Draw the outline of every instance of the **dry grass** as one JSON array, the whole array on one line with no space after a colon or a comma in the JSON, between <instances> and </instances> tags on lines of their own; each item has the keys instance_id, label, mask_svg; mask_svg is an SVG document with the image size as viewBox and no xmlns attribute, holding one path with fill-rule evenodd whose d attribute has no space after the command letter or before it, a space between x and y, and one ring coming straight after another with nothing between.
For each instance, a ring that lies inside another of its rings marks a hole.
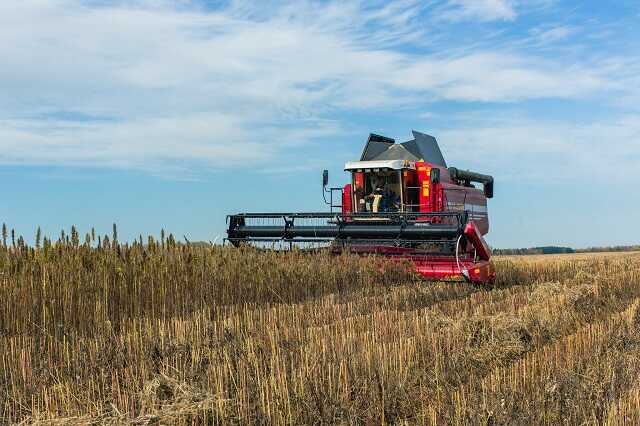
<instances>
[{"instance_id":1,"label":"dry grass","mask_svg":"<svg viewBox=\"0 0 640 426\"><path fill-rule=\"evenodd\" d=\"M589 260L596 256L600 259L611 258L615 258L620 256L624 256L640 254L640 251L634 251L618 252L612 251L610 252L604 252L592 253L588 252L570 253L549 254L519 255L504 255L495 257L495 259L506 260L512 260L528 262L541 262L545 263L552 259L553 260L567 260L571 261L578 260Z\"/></svg>"},{"instance_id":2,"label":"dry grass","mask_svg":"<svg viewBox=\"0 0 640 426\"><path fill-rule=\"evenodd\" d=\"M105 245L100 250L77 244L47 245L45 249L0 247L0 418L7 423L68 424L249 424L631 424L640 422L640 254L503 258L496 259L499 279L493 291L461 283L426 283L416 279L394 264L381 275L378 260L346 256L262 253L258 251L154 244L142 246Z\"/></svg>"}]
</instances>

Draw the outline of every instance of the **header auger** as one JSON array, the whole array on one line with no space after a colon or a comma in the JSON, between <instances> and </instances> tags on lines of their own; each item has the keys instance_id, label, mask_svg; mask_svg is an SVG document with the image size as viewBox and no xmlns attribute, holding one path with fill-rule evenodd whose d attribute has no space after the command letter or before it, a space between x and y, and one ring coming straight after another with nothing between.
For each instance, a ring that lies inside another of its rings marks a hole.
<instances>
[{"instance_id":1,"label":"header auger","mask_svg":"<svg viewBox=\"0 0 640 426\"><path fill-rule=\"evenodd\" d=\"M228 216L227 241L237 246L243 243L261 244L279 242L300 245L327 242L334 253L345 251L365 255L375 255L410 261L418 273L427 278L438 280L461 277L471 282L485 284L495 280L495 273L490 262L491 251L483 237L489 230L487 198L493 198L493 180L491 176L447 166L435 138L413 130L414 140L396 144L394 139L370 134L360 159L346 163L345 170L351 174L351 182L339 188L328 188L328 172L323 172L323 196L331 211L322 213L242 213ZM483 188L476 188L473 183L480 184Z\"/></svg>"}]
</instances>

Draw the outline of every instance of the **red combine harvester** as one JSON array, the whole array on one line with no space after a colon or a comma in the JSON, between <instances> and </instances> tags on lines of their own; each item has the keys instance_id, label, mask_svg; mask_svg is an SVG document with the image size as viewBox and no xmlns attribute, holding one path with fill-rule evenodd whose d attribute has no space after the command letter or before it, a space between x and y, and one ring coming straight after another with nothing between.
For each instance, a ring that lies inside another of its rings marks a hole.
<instances>
[{"instance_id":1,"label":"red combine harvester","mask_svg":"<svg viewBox=\"0 0 640 426\"><path fill-rule=\"evenodd\" d=\"M491 251L483 237L489 230L487 199L493 197L493 177L447 166L435 138L413 130L414 140L396 144L394 139L372 134L368 138L360 160L345 163L345 171L351 173L351 182L340 188L328 188L328 171L323 172L323 196L331 211L324 213L244 213L228 216L227 241L237 246L244 243L259 244L282 242L292 245L307 245L327 242L336 254L346 250L363 255L375 255L411 261L418 273L427 278L438 280L461 277L473 283L486 284L495 280L495 273L490 262ZM475 187L473 183L482 184L482 189Z\"/></svg>"}]
</instances>

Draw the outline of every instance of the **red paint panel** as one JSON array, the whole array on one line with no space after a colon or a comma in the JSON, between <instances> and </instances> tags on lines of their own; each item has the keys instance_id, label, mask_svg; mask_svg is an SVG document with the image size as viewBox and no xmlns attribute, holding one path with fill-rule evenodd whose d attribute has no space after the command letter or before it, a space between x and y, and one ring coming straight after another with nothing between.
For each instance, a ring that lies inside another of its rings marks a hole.
<instances>
[{"instance_id":1,"label":"red paint panel","mask_svg":"<svg viewBox=\"0 0 640 426\"><path fill-rule=\"evenodd\" d=\"M353 172L353 189L350 193L353 197L351 207L352 205L352 211L354 212L360 209L360 201L365 194L365 183L364 172Z\"/></svg>"},{"instance_id":2,"label":"red paint panel","mask_svg":"<svg viewBox=\"0 0 640 426\"><path fill-rule=\"evenodd\" d=\"M448 258L421 260L417 258L410 259L415 267L416 272L428 279L435 280L441 280L455 278L464 278L463 271L466 271L467 279L471 282L479 284L486 284L495 281L495 272L490 262L486 261L474 262L470 259L462 259L458 262L455 258Z\"/></svg>"},{"instance_id":3,"label":"red paint panel","mask_svg":"<svg viewBox=\"0 0 640 426\"><path fill-rule=\"evenodd\" d=\"M353 212L352 193L352 185L350 184L346 184L343 189L342 194L342 213L349 213Z\"/></svg>"},{"instance_id":4,"label":"red paint panel","mask_svg":"<svg viewBox=\"0 0 640 426\"><path fill-rule=\"evenodd\" d=\"M467 279L471 282L479 284L487 284L493 282L496 275L491 262L484 260L475 263L473 258L466 254L462 255L458 260L453 256L431 255L416 254L415 250L410 248L376 245L358 245L350 247L347 251L353 254L382 256L390 261L408 261L414 271L429 280L442 280L456 278ZM338 247L333 247L334 254L342 254L342 249ZM467 278L462 271L466 271Z\"/></svg>"},{"instance_id":5,"label":"red paint panel","mask_svg":"<svg viewBox=\"0 0 640 426\"><path fill-rule=\"evenodd\" d=\"M360 189L360 190L364 191L365 187L364 182L364 173L362 172L355 172L353 173L354 177L354 181L355 187L356 190Z\"/></svg>"},{"instance_id":6,"label":"red paint panel","mask_svg":"<svg viewBox=\"0 0 640 426\"><path fill-rule=\"evenodd\" d=\"M416 170L419 190L419 194L420 212L428 212L433 211L432 208L431 198L432 190L430 182L430 172L431 168L429 164L421 161L416 162Z\"/></svg>"},{"instance_id":7,"label":"red paint panel","mask_svg":"<svg viewBox=\"0 0 640 426\"><path fill-rule=\"evenodd\" d=\"M476 251L480 259L487 261L491 258L491 250L475 225L474 221L471 221L466 224L464 231L464 234L468 237Z\"/></svg>"}]
</instances>

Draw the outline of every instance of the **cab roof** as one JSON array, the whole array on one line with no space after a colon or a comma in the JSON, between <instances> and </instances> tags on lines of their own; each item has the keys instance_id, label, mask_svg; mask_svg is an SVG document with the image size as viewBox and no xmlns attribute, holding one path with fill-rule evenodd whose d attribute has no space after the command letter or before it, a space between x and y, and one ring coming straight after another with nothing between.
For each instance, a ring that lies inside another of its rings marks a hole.
<instances>
[{"instance_id":1,"label":"cab roof","mask_svg":"<svg viewBox=\"0 0 640 426\"><path fill-rule=\"evenodd\" d=\"M370 134L361 156L360 161L383 161L406 160L413 162L423 160L434 165L441 166L447 168L446 163L438 145L437 140L432 136L413 130L412 132L414 139L409 141L396 144L394 139L374 134Z\"/></svg>"}]
</instances>

